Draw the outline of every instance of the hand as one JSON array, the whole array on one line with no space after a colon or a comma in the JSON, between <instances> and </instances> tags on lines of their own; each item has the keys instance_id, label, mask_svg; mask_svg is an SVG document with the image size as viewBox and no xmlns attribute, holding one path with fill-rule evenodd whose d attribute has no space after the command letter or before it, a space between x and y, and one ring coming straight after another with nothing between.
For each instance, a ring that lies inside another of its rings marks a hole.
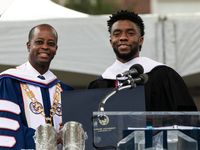
<instances>
[{"instance_id":1,"label":"hand","mask_svg":"<svg viewBox=\"0 0 200 150\"><path fill-rule=\"evenodd\" d=\"M63 139L62 141L60 132L58 133L57 134L57 144L61 143L63 146ZM63 127L62 123L59 123L60 126L59 131L63 128Z\"/></svg>"},{"instance_id":2,"label":"hand","mask_svg":"<svg viewBox=\"0 0 200 150\"><path fill-rule=\"evenodd\" d=\"M62 123L59 123L60 127L59 129L60 131L63 127Z\"/></svg>"}]
</instances>

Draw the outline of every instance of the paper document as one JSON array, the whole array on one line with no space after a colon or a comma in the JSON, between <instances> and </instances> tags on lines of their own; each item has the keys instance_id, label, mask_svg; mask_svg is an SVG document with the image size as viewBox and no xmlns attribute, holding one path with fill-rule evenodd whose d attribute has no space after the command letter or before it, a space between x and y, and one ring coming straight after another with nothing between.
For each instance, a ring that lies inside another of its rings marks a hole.
<instances>
[{"instance_id":1,"label":"paper document","mask_svg":"<svg viewBox=\"0 0 200 150\"><path fill-rule=\"evenodd\" d=\"M132 127L128 127L128 130L160 130L175 129L185 130L189 129L187 130L196 129L200 129L199 127L185 126L181 126L176 125L172 126L168 126L160 127L155 127L149 126L145 128L138 128Z\"/></svg>"}]
</instances>

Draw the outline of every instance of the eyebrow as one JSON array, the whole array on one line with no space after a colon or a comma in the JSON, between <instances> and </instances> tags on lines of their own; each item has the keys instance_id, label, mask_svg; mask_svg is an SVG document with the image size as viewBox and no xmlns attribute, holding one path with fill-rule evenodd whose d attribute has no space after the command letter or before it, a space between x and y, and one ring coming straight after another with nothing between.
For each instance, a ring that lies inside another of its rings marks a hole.
<instances>
[{"instance_id":1,"label":"eyebrow","mask_svg":"<svg viewBox=\"0 0 200 150\"><path fill-rule=\"evenodd\" d=\"M36 39L36 40L40 39L41 40L45 40L43 38L39 37L37 38ZM48 39L48 41L57 41L53 39L52 39Z\"/></svg>"},{"instance_id":2,"label":"eyebrow","mask_svg":"<svg viewBox=\"0 0 200 150\"><path fill-rule=\"evenodd\" d=\"M120 29L116 29L112 32L121 31Z\"/></svg>"},{"instance_id":3,"label":"eyebrow","mask_svg":"<svg viewBox=\"0 0 200 150\"><path fill-rule=\"evenodd\" d=\"M129 28L126 30L131 31L135 31L136 33L136 30L132 28ZM113 33L115 32L122 31L119 29L115 29L113 32Z\"/></svg>"}]
</instances>

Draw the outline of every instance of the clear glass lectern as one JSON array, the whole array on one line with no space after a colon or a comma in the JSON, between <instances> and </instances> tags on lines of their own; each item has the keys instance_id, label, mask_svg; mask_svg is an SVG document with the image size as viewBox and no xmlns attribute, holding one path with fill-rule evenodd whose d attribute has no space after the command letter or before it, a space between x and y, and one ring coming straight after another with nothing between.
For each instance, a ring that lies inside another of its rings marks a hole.
<instances>
[{"instance_id":1,"label":"clear glass lectern","mask_svg":"<svg viewBox=\"0 0 200 150\"><path fill-rule=\"evenodd\" d=\"M92 122L93 128L93 142L95 149L103 149L134 150L163 150L167 149L172 150L198 150L200 146L200 142L199 129L200 125L199 120L200 112L116 112L101 112L93 112Z\"/></svg>"}]
</instances>

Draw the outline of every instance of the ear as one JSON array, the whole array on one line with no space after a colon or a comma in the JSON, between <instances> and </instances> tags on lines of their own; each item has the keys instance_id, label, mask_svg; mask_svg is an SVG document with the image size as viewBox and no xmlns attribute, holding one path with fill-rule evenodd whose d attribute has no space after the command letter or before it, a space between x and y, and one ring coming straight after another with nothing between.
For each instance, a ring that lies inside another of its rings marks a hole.
<instances>
[{"instance_id":1,"label":"ear","mask_svg":"<svg viewBox=\"0 0 200 150\"><path fill-rule=\"evenodd\" d=\"M141 46L142 46L144 39L144 37L140 37L139 44Z\"/></svg>"},{"instance_id":2,"label":"ear","mask_svg":"<svg viewBox=\"0 0 200 150\"><path fill-rule=\"evenodd\" d=\"M110 39L110 43L111 47L113 47L112 43L112 39Z\"/></svg>"},{"instance_id":3,"label":"ear","mask_svg":"<svg viewBox=\"0 0 200 150\"><path fill-rule=\"evenodd\" d=\"M30 42L27 42L26 46L27 45L28 52L30 52Z\"/></svg>"},{"instance_id":4,"label":"ear","mask_svg":"<svg viewBox=\"0 0 200 150\"><path fill-rule=\"evenodd\" d=\"M58 44L56 47L55 56L58 48Z\"/></svg>"}]
</instances>

